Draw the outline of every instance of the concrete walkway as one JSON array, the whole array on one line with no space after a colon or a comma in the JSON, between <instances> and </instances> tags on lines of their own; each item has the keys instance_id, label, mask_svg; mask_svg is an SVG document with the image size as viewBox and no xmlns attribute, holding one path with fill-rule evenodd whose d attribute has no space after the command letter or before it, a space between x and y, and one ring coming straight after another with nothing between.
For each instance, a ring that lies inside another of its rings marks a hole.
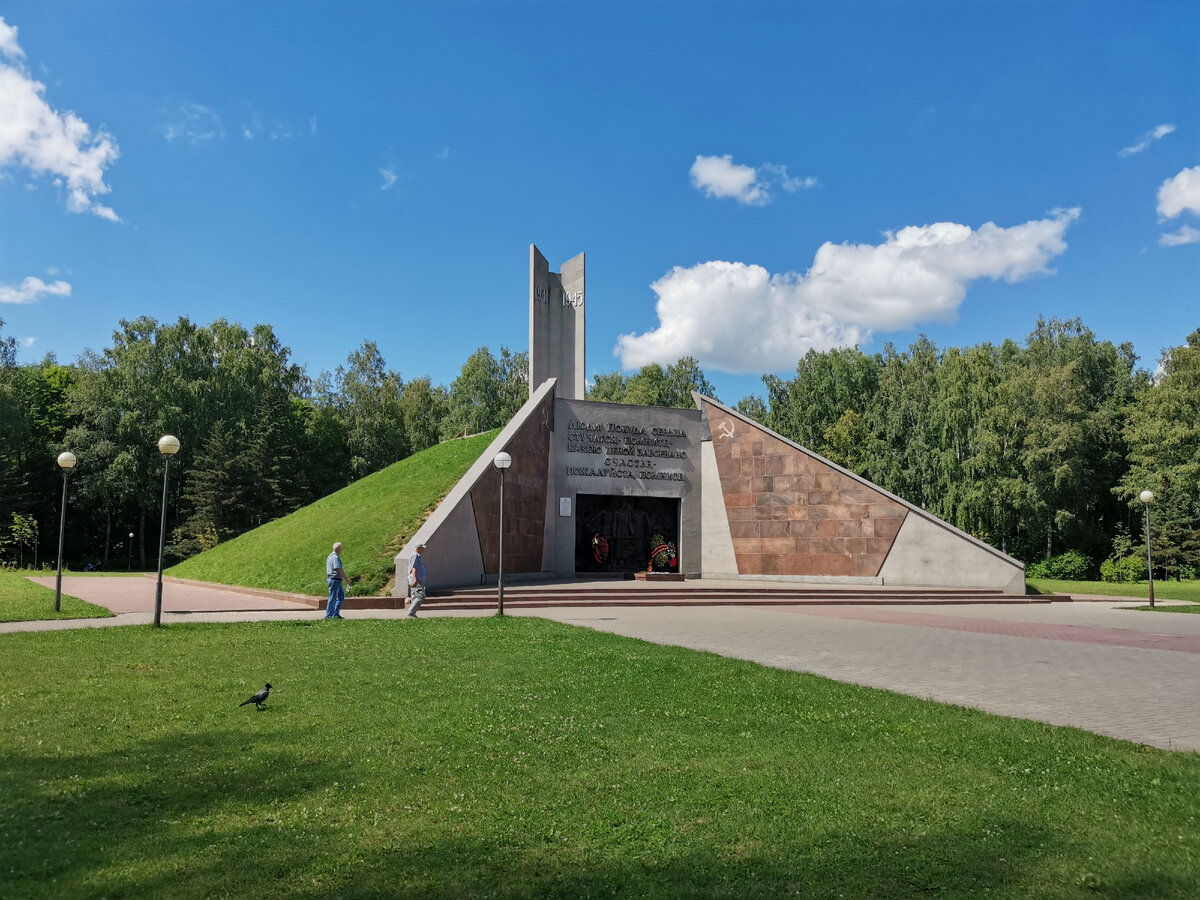
<instances>
[{"instance_id":1,"label":"concrete walkway","mask_svg":"<svg viewBox=\"0 0 1200 900\"><path fill-rule=\"evenodd\" d=\"M1091 602L1040 604L935 606L645 607L586 606L512 611L513 615L536 616L662 644L680 646L1012 716L1070 726L1166 749L1200 751L1200 616L1121 610L1139 601L1107 598ZM165 584L163 622L311 619L323 614L303 604L193 585ZM155 584L153 578L64 578L64 592L118 611L116 618L3 624L2 632L151 623ZM343 610L346 618L402 618L403 610ZM490 611L445 611L444 616L491 615Z\"/></svg>"}]
</instances>

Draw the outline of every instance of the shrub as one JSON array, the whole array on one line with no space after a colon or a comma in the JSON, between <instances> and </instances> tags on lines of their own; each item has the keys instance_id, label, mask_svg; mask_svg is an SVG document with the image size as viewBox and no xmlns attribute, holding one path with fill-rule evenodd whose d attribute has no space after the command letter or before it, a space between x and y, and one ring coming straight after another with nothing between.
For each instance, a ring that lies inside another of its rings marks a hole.
<instances>
[{"instance_id":1,"label":"shrub","mask_svg":"<svg viewBox=\"0 0 1200 900\"><path fill-rule=\"evenodd\" d=\"M1088 579L1094 569L1094 563L1088 556L1077 550L1069 550L1056 556L1030 564L1027 568L1027 577L1077 581Z\"/></svg>"},{"instance_id":2,"label":"shrub","mask_svg":"<svg viewBox=\"0 0 1200 900\"><path fill-rule=\"evenodd\" d=\"M1115 559L1111 558L1104 561L1100 566L1101 579L1106 582L1117 583L1133 583L1146 580L1147 576L1147 560L1139 554L1135 553Z\"/></svg>"}]
</instances>

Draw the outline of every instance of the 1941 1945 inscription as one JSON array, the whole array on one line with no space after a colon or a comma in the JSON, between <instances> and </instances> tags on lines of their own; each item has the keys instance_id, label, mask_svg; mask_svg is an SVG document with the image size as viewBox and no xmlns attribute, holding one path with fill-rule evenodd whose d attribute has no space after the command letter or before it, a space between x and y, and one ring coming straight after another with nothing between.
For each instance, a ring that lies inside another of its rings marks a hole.
<instances>
[{"instance_id":1,"label":"1941 1945 inscription","mask_svg":"<svg viewBox=\"0 0 1200 900\"><path fill-rule=\"evenodd\" d=\"M562 293L562 307L568 307L581 308L584 304L584 290L568 291L564 290ZM549 291L547 287L539 284L534 286L534 295L536 302L549 304Z\"/></svg>"}]
</instances>

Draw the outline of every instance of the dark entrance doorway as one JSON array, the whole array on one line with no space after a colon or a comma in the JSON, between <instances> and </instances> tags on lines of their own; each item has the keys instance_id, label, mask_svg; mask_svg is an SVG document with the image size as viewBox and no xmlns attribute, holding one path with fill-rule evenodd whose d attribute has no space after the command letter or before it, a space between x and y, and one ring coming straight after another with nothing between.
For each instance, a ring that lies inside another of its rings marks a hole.
<instances>
[{"instance_id":1,"label":"dark entrance doorway","mask_svg":"<svg viewBox=\"0 0 1200 900\"><path fill-rule=\"evenodd\" d=\"M680 499L578 494L576 498L576 538L575 569L577 573L629 573L647 570L650 561L653 539L657 536L678 547ZM680 572L677 552L675 565L665 571Z\"/></svg>"}]
</instances>

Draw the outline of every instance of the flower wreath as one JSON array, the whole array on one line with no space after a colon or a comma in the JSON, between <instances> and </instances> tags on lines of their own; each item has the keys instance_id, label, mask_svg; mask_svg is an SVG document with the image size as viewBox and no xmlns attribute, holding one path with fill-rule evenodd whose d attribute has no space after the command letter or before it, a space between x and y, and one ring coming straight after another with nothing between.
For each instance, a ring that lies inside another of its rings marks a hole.
<instances>
[{"instance_id":1,"label":"flower wreath","mask_svg":"<svg viewBox=\"0 0 1200 900\"><path fill-rule=\"evenodd\" d=\"M606 539L598 533L595 533L592 539L593 553L594 558L598 564L603 564L609 555L609 545Z\"/></svg>"},{"instance_id":2,"label":"flower wreath","mask_svg":"<svg viewBox=\"0 0 1200 900\"><path fill-rule=\"evenodd\" d=\"M666 568L674 568L677 563L677 553L675 544L666 540L660 535L655 535L651 541L650 560L646 571L653 571L655 565Z\"/></svg>"}]
</instances>

